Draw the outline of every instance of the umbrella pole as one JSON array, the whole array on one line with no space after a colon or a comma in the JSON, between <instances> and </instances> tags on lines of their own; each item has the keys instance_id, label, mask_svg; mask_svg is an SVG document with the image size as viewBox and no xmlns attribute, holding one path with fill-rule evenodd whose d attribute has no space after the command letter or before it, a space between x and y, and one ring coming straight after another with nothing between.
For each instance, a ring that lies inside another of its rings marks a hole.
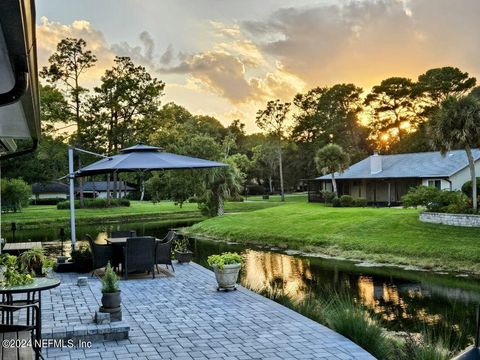
<instances>
[{"instance_id":1,"label":"umbrella pole","mask_svg":"<svg viewBox=\"0 0 480 360\"><path fill-rule=\"evenodd\" d=\"M68 159L69 169L70 203L70 221L71 235L71 239L72 253L75 249L76 240L75 217L75 206L74 181L75 177L74 173L73 156L73 147L69 146L68 149Z\"/></svg>"}]
</instances>

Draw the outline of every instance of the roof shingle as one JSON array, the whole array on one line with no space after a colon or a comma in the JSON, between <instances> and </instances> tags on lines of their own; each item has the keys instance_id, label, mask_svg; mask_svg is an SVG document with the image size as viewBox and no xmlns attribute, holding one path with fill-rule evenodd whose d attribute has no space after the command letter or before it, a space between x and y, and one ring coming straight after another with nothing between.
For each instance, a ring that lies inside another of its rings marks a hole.
<instances>
[{"instance_id":1,"label":"roof shingle","mask_svg":"<svg viewBox=\"0 0 480 360\"><path fill-rule=\"evenodd\" d=\"M349 167L343 174L335 173L336 179L362 179L369 178L373 179L396 178L446 178L451 176L468 166L468 160L464 150L455 150L449 152L443 157L440 152L428 152L390 155L380 155L382 162L382 171L374 174L371 173L370 160L371 156ZM480 159L480 149L472 150L475 162ZM326 180L331 178L331 174L327 174L316 178L316 180Z\"/></svg>"}]
</instances>

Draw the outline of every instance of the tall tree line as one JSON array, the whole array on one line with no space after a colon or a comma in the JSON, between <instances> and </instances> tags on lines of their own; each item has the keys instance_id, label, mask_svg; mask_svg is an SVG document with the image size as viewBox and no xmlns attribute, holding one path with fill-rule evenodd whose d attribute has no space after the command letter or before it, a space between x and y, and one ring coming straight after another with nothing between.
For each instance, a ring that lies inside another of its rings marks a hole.
<instances>
[{"instance_id":1,"label":"tall tree line","mask_svg":"<svg viewBox=\"0 0 480 360\"><path fill-rule=\"evenodd\" d=\"M351 163L358 161L375 150L388 153L426 151L442 149L427 133L427 126L442 103L450 97L459 98L469 93L479 94L475 78L455 67L431 68L414 80L402 77L392 77L384 80L367 91L351 83L320 86L294 96L291 101L270 100L259 110L255 119L239 119L226 126L211 116L193 115L185 108L173 103L162 104L165 83L151 75L146 68L134 63L129 57L116 57L111 68L106 70L92 90L84 85L85 73L96 64L97 59L84 40L67 38L61 41L40 74L44 83L41 89L43 140L34 159L25 159L4 163L4 175L8 177L24 177L28 182L53 180L66 174L66 143L77 145L92 151L110 154L141 141L162 147L169 151L218 160L234 162L242 173L242 190L248 193L282 193L300 188L301 180L319 176L315 160L317 150L329 144L337 144L346 152ZM147 175L163 185L167 195L152 191L151 197L168 196L182 202L192 194L202 192L193 182L194 176L172 173ZM262 132L246 135L244 122L255 120ZM126 180L140 184L141 180L134 174L124 176ZM83 158L84 162L96 160L92 158ZM178 191L181 186L189 191ZM44 165L39 169L39 160Z\"/></svg>"}]
</instances>

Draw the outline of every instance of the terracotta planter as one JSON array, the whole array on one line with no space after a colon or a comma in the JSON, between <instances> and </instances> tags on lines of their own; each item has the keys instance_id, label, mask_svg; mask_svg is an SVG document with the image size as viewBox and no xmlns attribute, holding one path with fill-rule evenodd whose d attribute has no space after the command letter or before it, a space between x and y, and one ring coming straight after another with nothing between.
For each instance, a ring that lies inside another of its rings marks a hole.
<instances>
[{"instance_id":1,"label":"terracotta planter","mask_svg":"<svg viewBox=\"0 0 480 360\"><path fill-rule=\"evenodd\" d=\"M233 264L229 265L224 265L223 269L218 268L216 265L212 265L218 285L217 290L224 289L229 290L231 289L236 290L236 285L241 267L241 264Z\"/></svg>"},{"instance_id":2,"label":"terracotta planter","mask_svg":"<svg viewBox=\"0 0 480 360\"><path fill-rule=\"evenodd\" d=\"M183 252L175 251L175 255L178 262L181 263L189 263L192 259L193 255L194 254L190 251Z\"/></svg>"},{"instance_id":3,"label":"terracotta planter","mask_svg":"<svg viewBox=\"0 0 480 360\"><path fill-rule=\"evenodd\" d=\"M120 306L121 300L121 293L119 290L118 292L112 293L103 293L102 296L101 300L103 308L109 309L113 308L117 308Z\"/></svg>"}]
</instances>

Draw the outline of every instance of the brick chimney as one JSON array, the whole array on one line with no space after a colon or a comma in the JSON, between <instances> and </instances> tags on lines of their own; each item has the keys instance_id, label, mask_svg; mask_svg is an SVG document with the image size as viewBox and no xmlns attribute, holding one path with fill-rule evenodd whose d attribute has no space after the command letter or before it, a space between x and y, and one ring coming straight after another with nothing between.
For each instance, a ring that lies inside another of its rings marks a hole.
<instances>
[{"instance_id":1,"label":"brick chimney","mask_svg":"<svg viewBox=\"0 0 480 360\"><path fill-rule=\"evenodd\" d=\"M371 174L376 174L381 172L382 170L382 157L377 152L373 152L375 153L371 156L370 157L370 162Z\"/></svg>"}]
</instances>

